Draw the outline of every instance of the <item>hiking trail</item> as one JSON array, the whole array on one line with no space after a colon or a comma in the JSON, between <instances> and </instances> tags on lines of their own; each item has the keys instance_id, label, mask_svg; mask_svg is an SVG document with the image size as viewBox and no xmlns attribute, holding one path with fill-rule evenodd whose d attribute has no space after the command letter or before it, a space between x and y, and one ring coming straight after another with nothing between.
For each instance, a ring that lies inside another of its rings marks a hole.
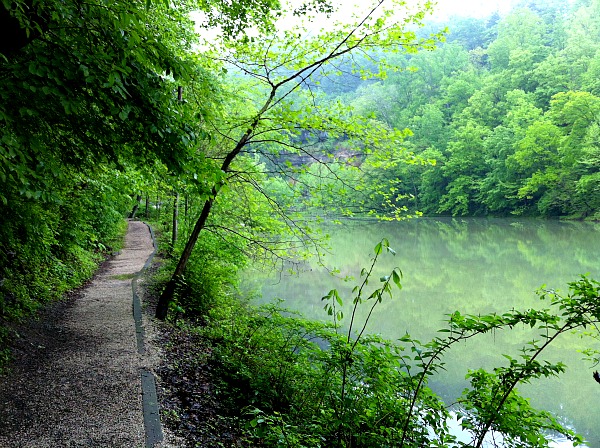
<instances>
[{"instance_id":1,"label":"hiking trail","mask_svg":"<svg viewBox=\"0 0 600 448\"><path fill-rule=\"evenodd\" d=\"M137 278L149 263L155 251L153 235L145 222L129 221L124 248L119 254L107 261L89 284L83 288L76 299L51 306L26 330L28 334L19 343L22 347L10 369L10 373L0 377L0 447L50 448L63 447L124 447L129 448L163 446L153 375L151 371L152 357L146 353L144 342L144 323L136 287Z\"/></svg>"}]
</instances>

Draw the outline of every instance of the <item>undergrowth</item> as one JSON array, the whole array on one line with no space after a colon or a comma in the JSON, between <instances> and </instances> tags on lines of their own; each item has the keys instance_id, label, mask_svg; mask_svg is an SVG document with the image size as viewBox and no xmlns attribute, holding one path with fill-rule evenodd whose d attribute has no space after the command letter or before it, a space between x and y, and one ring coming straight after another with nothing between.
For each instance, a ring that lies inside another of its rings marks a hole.
<instances>
[{"instance_id":1,"label":"undergrowth","mask_svg":"<svg viewBox=\"0 0 600 448\"><path fill-rule=\"evenodd\" d=\"M35 315L44 304L60 300L70 291L80 286L92 277L98 266L108 255L118 252L123 246L127 223L121 216L114 214L107 217L90 219L86 224L63 222L61 230L57 232L59 212L53 215L52 211L38 209L31 203L27 211L35 221L28 222L26 226L6 225L0 231L0 240L7 241L0 249L0 372L10 360L10 351L11 325L22 324Z\"/></svg>"},{"instance_id":2,"label":"undergrowth","mask_svg":"<svg viewBox=\"0 0 600 448\"><path fill-rule=\"evenodd\" d=\"M395 342L365 333L366 322L356 321L356 309L366 307L370 314L383 300L393 300L393 287L401 287L401 273L397 268L378 280L371 277L377 260L385 252L393 252L385 240L377 245L371 265L361 272L361 281L353 291L349 329L342 332L340 311L346 300L334 289L323 297L326 312L331 318L328 323L307 320L277 303L256 308L246 301L231 296L220 296L203 309L201 324L183 319L181 313L174 318L181 330L198 335L209 350L202 350L203 365L211 364L212 380L225 407L237 410L243 446L301 447L482 447L493 438L501 438L507 446L540 447L549 445L550 434L563 434L576 445L582 443L582 438L559 424L552 414L534 409L518 393L517 386L537 379L559 375L566 366L542 360L542 354L548 345L565 333L597 323L600 318L600 284L584 277L570 285L571 293L564 297L551 292L541 292L541 298L550 301L549 309L517 311L479 316L453 313L438 336L424 343L407 335ZM466 372L470 383L454 407L450 408L428 386L429 378L443 373L443 359L457 343L493 331L518 325L528 325L539 334L539 340L525 343L517 356L506 356L509 362L488 372L482 369ZM448 425L454 417L472 440L468 443L459 441ZM186 284L185 294L193 294L195 281ZM181 295L177 306L186 307L186 295ZM194 407L193 400L186 414Z\"/></svg>"}]
</instances>

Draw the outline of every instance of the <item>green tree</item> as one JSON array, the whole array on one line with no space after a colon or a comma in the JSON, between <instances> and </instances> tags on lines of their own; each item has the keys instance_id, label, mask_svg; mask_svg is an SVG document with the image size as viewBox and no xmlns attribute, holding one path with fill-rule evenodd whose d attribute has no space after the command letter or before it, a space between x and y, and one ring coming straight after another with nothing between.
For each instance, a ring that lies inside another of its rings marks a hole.
<instances>
[{"instance_id":1,"label":"green tree","mask_svg":"<svg viewBox=\"0 0 600 448\"><path fill-rule=\"evenodd\" d=\"M218 85L210 73L197 64L190 51L197 40L188 13L194 8L203 7L209 15L231 25L226 31L237 34L259 22L266 27L274 16L257 6L278 7L277 2L248 0L228 9L222 2L172 3L138 1L112 4L96 1L84 3L18 0L0 5L0 23L5 34L0 47L0 209L3 218L0 234L0 322L25 316L46 300L57 298L68 289L77 286L91 274L102 252L110 252L116 235L123 230L123 217L131 210L140 191L150 191L149 184L167 171L179 173L195 168L190 162L196 150L195 143L206 138L203 121L197 117L210 117L218 98ZM204 101L192 109L185 102L192 92L191 84Z\"/></svg>"},{"instance_id":2,"label":"green tree","mask_svg":"<svg viewBox=\"0 0 600 448\"><path fill-rule=\"evenodd\" d=\"M460 113L468 106L470 97L481 87L481 79L474 70L469 70L461 73L456 73L443 79L440 95L438 102L440 109L444 111L447 121L459 116Z\"/></svg>"},{"instance_id":3,"label":"green tree","mask_svg":"<svg viewBox=\"0 0 600 448\"><path fill-rule=\"evenodd\" d=\"M484 155L484 140L489 134L489 130L473 122L467 122L464 126L458 127L457 132L461 139L453 140L448 144L448 159L442 168L443 173L449 180L445 193L441 200L438 212L449 212L454 215L471 215L481 211L478 203L478 199L481 183L488 169Z\"/></svg>"},{"instance_id":4,"label":"green tree","mask_svg":"<svg viewBox=\"0 0 600 448\"><path fill-rule=\"evenodd\" d=\"M468 51L478 48L485 48L489 45L491 37L485 20L476 18L468 17L470 18L457 18L453 22L448 37L448 42L455 42L459 44Z\"/></svg>"},{"instance_id":5,"label":"green tree","mask_svg":"<svg viewBox=\"0 0 600 448\"><path fill-rule=\"evenodd\" d=\"M408 29L408 24L418 25L432 6L427 2L419 9L409 12L408 19L396 20L399 5L381 0L362 7L362 12L355 23L336 23L316 36L302 35L304 29L299 26L276 33L238 40L222 39L215 51L207 53L207 57L223 61L240 76L252 79L255 87L250 91L249 109L225 130L220 130L228 143L219 148L218 157L220 161L211 190L172 276L160 298L156 317L165 318L179 279L183 274L198 237L206 225L218 195L235 173L236 160L241 153L266 146L271 152L263 151L266 157L274 158L281 149L303 152L307 150L290 142L290 136L299 135L301 129L309 129L318 132L326 132L332 137L344 135L365 152L393 154L399 152L398 143L404 138L405 132L390 129L353 115L351 110L337 103L321 105L315 103L310 89L299 90L314 76L331 67L331 63L351 58L354 53L373 48L410 52L415 52L420 48L432 48L434 39L417 39L416 34ZM315 15L307 13L305 20L314 19ZM361 67L354 67L357 72L361 73ZM363 71L363 76L373 76ZM301 92L304 98L299 102Z\"/></svg>"},{"instance_id":6,"label":"green tree","mask_svg":"<svg viewBox=\"0 0 600 448\"><path fill-rule=\"evenodd\" d=\"M530 62L538 63L546 56L547 52L544 39L546 32L546 27L543 21L540 17L528 8L516 9L498 24L498 37L491 43L487 49L492 69L496 71L509 68L512 62L513 66L520 59L523 51L531 53Z\"/></svg>"},{"instance_id":7,"label":"green tree","mask_svg":"<svg viewBox=\"0 0 600 448\"><path fill-rule=\"evenodd\" d=\"M535 106L533 96L521 90L515 90L507 93L505 102L507 111L501 125L494 128L485 143L485 152L486 162L489 167L489 171L482 183L480 200L487 207L490 212L506 214L520 209L524 205L519 202L517 191L520 185L521 173L517 173L508 161L517 152L517 145L525 136L528 127L543 116L543 111Z\"/></svg>"},{"instance_id":8,"label":"green tree","mask_svg":"<svg viewBox=\"0 0 600 448\"><path fill-rule=\"evenodd\" d=\"M561 177L557 169L559 165L559 150L561 134L560 129L547 120L539 120L528 127L525 137L517 143L517 148L514 154L507 159L507 166L519 174L522 179L518 192L518 197L525 200L531 205L538 203L545 194L549 198L548 194L553 191L560 192L566 186L560 181ZM549 214L555 214L554 207L558 205L546 203L543 207L545 212Z\"/></svg>"},{"instance_id":9,"label":"green tree","mask_svg":"<svg viewBox=\"0 0 600 448\"><path fill-rule=\"evenodd\" d=\"M596 137L600 118L600 98L587 92L566 92L555 95L552 101L550 109L547 114L563 133L559 152L560 156L560 162L558 166L562 181L555 192L564 198L563 213L586 216L594 212L597 206L596 198L596 184L594 180L597 176L598 166L595 162L598 149L598 145Z\"/></svg>"}]
</instances>

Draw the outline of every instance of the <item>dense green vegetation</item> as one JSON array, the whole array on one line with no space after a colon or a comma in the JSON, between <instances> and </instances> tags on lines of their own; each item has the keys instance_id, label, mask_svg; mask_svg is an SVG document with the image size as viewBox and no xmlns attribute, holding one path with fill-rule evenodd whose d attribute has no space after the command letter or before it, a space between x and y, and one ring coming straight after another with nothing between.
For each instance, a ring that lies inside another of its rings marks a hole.
<instances>
[{"instance_id":1,"label":"dense green vegetation","mask_svg":"<svg viewBox=\"0 0 600 448\"><path fill-rule=\"evenodd\" d=\"M392 297L392 290L401 286L401 273L396 269L379 280L371 277L377 259L390 249L384 240L376 247L371 266L364 269L351 299L353 306L349 331L342 331L338 324L343 300L334 289L322 298L333 321L329 325L301 319L284 309L271 305L258 309L240 306L239 302L222 302L207 315L208 324L196 330L211 342L218 368L216 376L224 385L226 393L220 392L233 410L245 404L246 436L255 443L262 442L269 446L319 447L340 446L372 447L460 446L479 447L500 436L508 446L546 447L551 435L564 434L576 444L582 440L548 413L534 410L527 400L518 394L516 386L536 379L559 375L567 366L543 360L543 352L554 340L576 328L585 327L598 320L597 298L599 285L585 278L572 284L569 296L548 295L552 306L543 310L515 310L499 315L463 315L457 311L448 318L448 326L430 341L420 341L405 335L396 343L363 333L366 323L354 318L357 307L366 307L371 310ZM519 356L509 358L508 364L490 371L479 369L466 373L470 384L452 410L428 387L429 378L443 373L445 356L451 356L452 347L468 339L519 325L531 326L541 338L524 344ZM473 437L469 443L460 440L449 426L454 417L461 418L460 426ZM367 288L369 282L378 284L375 289Z\"/></svg>"},{"instance_id":2,"label":"dense green vegetation","mask_svg":"<svg viewBox=\"0 0 600 448\"><path fill-rule=\"evenodd\" d=\"M361 213L396 219L412 213L467 215L510 214L596 218L600 210L597 167L600 94L597 79L600 57L600 2L590 0L573 3L527 1L504 18L466 19L426 26L430 1L412 9L400 1L375 1L351 21L334 21L335 6L324 0L310 0L285 10L276 0L177 2L43 2L24 0L2 3L2 22L13 36L0 46L0 220L0 343L4 344L10 323L28 316L41 304L84 282L123 229L123 218L131 209L156 221L171 233L157 317L170 318L211 342L228 401L245 410L245 438L266 446L482 446L488 431L500 432L517 446L545 446L547 429L579 439L547 413L535 411L515 391L519 383L560 373L565 366L540 362L537 356L561 333L598 323L598 284L585 278L573 284L571 296L553 296L553 311L526 310L487 316L452 315L444 336L423 344L408 337L399 345L362 333L362 323L351 321L349 334L340 334L337 322L342 299L335 290L324 296L334 323L325 325L294 318L274 306L257 311L236 295L237 272L249 262L279 265L322 250L318 219ZM524 323L541 331L542 339L523 348L522 356L493 371L468 372L471 384L461 399L462 426L473 434L472 445L456 441L446 425L451 413L427 386L427 378L440 371L444 351L462 339ZM376 306L400 284L400 272L395 270L367 293L373 267L363 270L352 301L357 306ZM195 34L189 12L201 10L204 28L217 28L217 35L204 40ZM373 262L390 247L383 241L375 250ZM324 14L328 29L315 29ZM190 317L200 318L201 326L192 326Z\"/></svg>"},{"instance_id":3,"label":"dense green vegetation","mask_svg":"<svg viewBox=\"0 0 600 448\"><path fill-rule=\"evenodd\" d=\"M600 5L594 1L578 1L571 5L562 1L524 1L505 17L493 16L486 19L457 19L447 24L450 30L446 42L433 51L393 58L393 66L402 68L400 72L390 71L387 78L375 83L359 84L350 92L339 92L340 98L352 103L362 114L369 114L389 126L410 128L413 134L405 143L407 148L423 158L436 160L436 166L406 165L387 173L398 180L398 191L402 196L398 203L428 214L565 216L575 218L597 218L599 209L598 132L600 105L598 78L600 51Z\"/></svg>"},{"instance_id":4,"label":"dense green vegetation","mask_svg":"<svg viewBox=\"0 0 600 448\"><path fill-rule=\"evenodd\" d=\"M90 277L102 255L121 243L114 239L123 233L123 219L134 205L137 194L143 189L146 195L172 188L164 176L183 172L192 159L191 141L199 139L203 132L196 116L207 115L218 95L218 86L209 72L196 63L190 49L196 40L188 14L193 5L183 3L171 8L162 3L134 2L102 3L15 1L4 2L0 10L1 22L7 33L0 50L0 220L0 351L5 362L5 324L26 317L42 303L57 298ZM268 7L270 2L248 2L226 11L215 9L211 1L202 4L213 12L231 32L252 24L259 7ZM177 91L193 82L197 91L211 90L210 100L193 109L184 107ZM248 18L248 22L240 24L238 14Z\"/></svg>"},{"instance_id":5,"label":"dense green vegetation","mask_svg":"<svg viewBox=\"0 0 600 448\"><path fill-rule=\"evenodd\" d=\"M0 10L0 19L6 34L0 50L0 215L0 367L10 358L7 348L12 323L28 317L42 304L58 298L90 277L105 254L119 248L124 220L142 191L153 198L151 208L160 211L162 197L167 197L174 188L200 193L207 190L197 172L204 162L197 154L197 142L208 138L202 120L218 112L221 87L210 67L203 67L191 52L192 44L197 41L188 14L192 9L206 8L208 22L216 20L230 33L236 33L259 22L267 24L269 15L261 13L273 3L266 0L241 2L230 8L217 2L204 2L200 5L182 2L171 7L161 2L34 2L26 1L4 2ZM203 98L191 107L186 106L180 94L185 87L187 99Z\"/></svg>"}]
</instances>

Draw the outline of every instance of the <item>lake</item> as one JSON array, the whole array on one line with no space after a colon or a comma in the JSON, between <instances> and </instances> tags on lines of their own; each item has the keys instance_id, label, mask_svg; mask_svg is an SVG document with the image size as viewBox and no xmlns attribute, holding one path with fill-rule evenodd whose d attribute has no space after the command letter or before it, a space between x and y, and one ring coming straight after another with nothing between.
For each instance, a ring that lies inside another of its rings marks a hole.
<instances>
[{"instance_id":1,"label":"lake","mask_svg":"<svg viewBox=\"0 0 600 448\"><path fill-rule=\"evenodd\" d=\"M377 307L367 330L395 340L406 333L425 341L434 337L438 329L444 328L446 315L456 310L472 314L507 311L513 308L548 307L549 303L540 301L535 292L543 285L567 293L567 283L578 279L580 274L589 273L592 278L600 279L600 225L593 223L505 219L421 218L399 222L346 221L342 224L328 226L330 252L323 259L327 268L337 268L340 276L359 276L361 269L369 266L374 246L385 236L397 254L382 256L377 266L375 280L397 266L403 271L403 289ZM534 406L553 412L587 438L589 447L600 448L600 385L592 379L593 365L583 360L578 350L588 347L600 349L596 341L576 335L569 335L557 341L544 359L564 361L568 367L567 372L556 379L544 380L518 388L523 395L529 397ZM536 335L525 328L484 336L454 348L445 359L447 371L433 379L429 385L450 404L467 384L464 377L468 369L487 368L505 364L504 352L517 358L519 348ZM263 303L278 297L285 299L287 307L301 311L306 317L323 320L327 319L321 299L330 289L337 288L347 302L351 302L350 292L356 281L345 282L333 276L314 259L303 265L297 274L281 273L260 276L248 275L262 286Z\"/></svg>"}]
</instances>

